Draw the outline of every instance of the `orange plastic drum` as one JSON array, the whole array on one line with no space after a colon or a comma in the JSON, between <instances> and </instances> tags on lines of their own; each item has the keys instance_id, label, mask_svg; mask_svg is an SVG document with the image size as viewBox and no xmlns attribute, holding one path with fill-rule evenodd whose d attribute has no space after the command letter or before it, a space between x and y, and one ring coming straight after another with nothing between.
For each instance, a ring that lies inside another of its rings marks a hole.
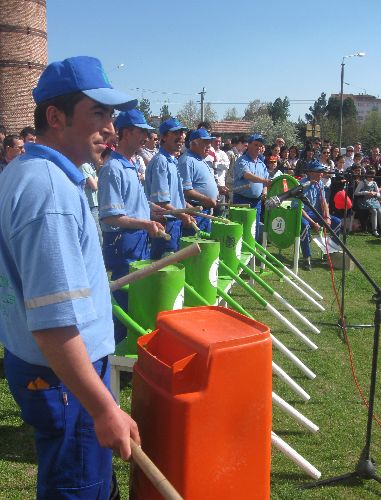
<instances>
[{"instance_id":1,"label":"orange plastic drum","mask_svg":"<svg viewBox=\"0 0 381 500\"><path fill-rule=\"evenodd\" d=\"M272 396L272 357L270 333L268 327L226 308L210 306L185 309L160 313L157 319L156 330L138 339L138 360L135 365L133 381L132 414L138 423L142 441L142 448L186 500L217 499L270 499L270 475ZM138 468L134 467L131 484L130 499L152 500L161 498Z\"/></svg>"}]
</instances>

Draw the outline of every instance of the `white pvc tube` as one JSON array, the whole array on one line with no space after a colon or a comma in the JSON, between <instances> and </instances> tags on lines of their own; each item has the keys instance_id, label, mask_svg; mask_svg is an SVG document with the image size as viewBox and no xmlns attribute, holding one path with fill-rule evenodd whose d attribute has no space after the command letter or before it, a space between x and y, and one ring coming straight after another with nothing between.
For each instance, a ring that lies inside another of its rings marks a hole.
<instances>
[{"instance_id":1,"label":"white pvc tube","mask_svg":"<svg viewBox=\"0 0 381 500\"><path fill-rule=\"evenodd\" d=\"M292 362L310 379L316 378L316 374L309 369L297 356L293 353L281 342L271 333L271 337L274 348L275 347L281 352Z\"/></svg>"},{"instance_id":2,"label":"white pvc tube","mask_svg":"<svg viewBox=\"0 0 381 500\"><path fill-rule=\"evenodd\" d=\"M277 292L275 290L273 294L276 299L286 307L297 316L300 320L302 322L307 326L315 333L319 334L320 330L314 325L303 315L296 309Z\"/></svg>"},{"instance_id":3,"label":"white pvc tube","mask_svg":"<svg viewBox=\"0 0 381 500\"><path fill-rule=\"evenodd\" d=\"M265 307L272 314L284 324L288 327L288 329L294 333L297 336L309 347L314 350L318 349L318 346L315 344L304 334L297 328L274 307L271 304L267 303Z\"/></svg>"},{"instance_id":4,"label":"white pvc tube","mask_svg":"<svg viewBox=\"0 0 381 500\"><path fill-rule=\"evenodd\" d=\"M308 401L310 398L309 394L298 384L283 370L273 361L272 364L272 372L276 375L282 380L297 394L305 401Z\"/></svg>"},{"instance_id":5,"label":"white pvc tube","mask_svg":"<svg viewBox=\"0 0 381 500\"><path fill-rule=\"evenodd\" d=\"M295 239L294 246L294 264L293 269L296 274L298 273L299 258L300 250L300 236L299 236Z\"/></svg>"},{"instance_id":6,"label":"white pvc tube","mask_svg":"<svg viewBox=\"0 0 381 500\"><path fill-rule=\"evenodd\" d=\"M290 269L285 266L283 266L283 270L290 275L297 281L312 293L316 297L321 300L323 300L323 297L317 292L307 283L303 280L296 274Z\"/></svg>"},{"instance_id":7,"label":"white pvc tube","mask_svg":"<svg viewBox=\"0 0 381 500\"><path fill-rule=\"evenodd\" d=\"M279 396L276 393L272 392L272 400L274 404L275 404L296 420L302 425L310 431L315 433L319 431L319 427L297 410Z\"/></svg>"},{"instance_id":8,"label":"white pvc tube","mask_svg":"<svg viewBox=\"0 0 381 500\"><path fill-rule=\"evenodd\" d=\"M309 476L316 480L321 477L321 472L318 470L298 453L290 446L272 431L271 434L271 439L272 445L293 461L297 465Z\"/></svg>"},{"instance_id":9,"label":"white pvc tube","mask_svg":"<svg viewBox=\"0 0 381 500\"><path fill-rule=\"evenodd\" d=\"M292 281L288 276L284 276L283 279L299 292L301 294L311 303L316 306L316 307L322 311L325 311L325 308L319 303L314 299L306 292Z\"/></svg>"}]
</instances>

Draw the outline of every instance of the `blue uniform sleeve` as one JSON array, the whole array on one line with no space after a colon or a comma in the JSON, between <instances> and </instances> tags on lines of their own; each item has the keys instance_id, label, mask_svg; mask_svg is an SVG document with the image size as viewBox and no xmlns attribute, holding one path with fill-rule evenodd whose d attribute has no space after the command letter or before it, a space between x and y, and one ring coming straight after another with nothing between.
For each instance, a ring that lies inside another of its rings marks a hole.
<instances>
[{"instance_id":1,"label":"blue uniform sleeve","mask_svg":"<svg viewBox=\"0 0 381 500\"><path fill-rule=\"evenodd\" d=\"M100 171L98 182L98 193L99 215L100 219L111 216L126 215L125 205L122 193L122 185L123 181L120 169L120 163L116 160L112 160L105 165L104 165Z\"/></svg>"},{"instance_id":2,"label":"blue uniform sleeve","mask_svg":"<svg viewBox=\"0 0 381 500\"><path fill-rule=\"evenodd\" d=\"M22 278L22 287L28 327L29 331L82 324L93 320L97 317L92 298L92 294L80 245L80 239L82 232L81 223L73 214L49 213L40 218L35 219L27 224L13 236L11 241L19 273Z\"/></svg>"},{"instance_id":3,"label":"blue uniform sleeve","mask_svg":"<svg viewBox=\"0 0 381 500\"><path fill-rule=\"evenodd\" d=\"M243 176L245 172L247 172L251 173L250 166L249 162L241 157L242 158L239 158L234 167L234 177L235 181L243 180Z\"/></svg>"},{"instance_id":4,"label":"blue uniform sleeve","mask_svg":"<svg viewBox=\"0 0 381 500\"><path fill-rule=\"evenodd\" d=\"M163 202L163 203L171 201L170 190L168 179L168 172L167 161L163 158L157 155L150 163L149 168L149 176L146 177L146 184L147 193L149 197L149 201L156 202Z\"/></svg>"},{"instance_id":5,"label":"blue uniform sleeve","mask_svg":"<svg viewBox=\"0 0 381 500\"><path fill-rule=\"evenodd\" d=\"M193 177L192 172L192 163L186 155L182 156L184 157L180 157L177 167L181 178L182 180L183 190L188 190L193 189L192 178Z\"/></svg>"}]
</instances>

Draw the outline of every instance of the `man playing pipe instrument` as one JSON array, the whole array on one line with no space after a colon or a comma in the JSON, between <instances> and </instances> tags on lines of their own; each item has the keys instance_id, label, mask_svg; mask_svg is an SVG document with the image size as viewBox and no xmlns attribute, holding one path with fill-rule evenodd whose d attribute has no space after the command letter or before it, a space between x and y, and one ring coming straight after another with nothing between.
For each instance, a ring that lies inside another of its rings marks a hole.
<instances>
[{"instance_id":1,"label":"man playing pipe instrument","mask_svg":"<svg viewBox=\"0 0 381 500\"><path fill-rule=\"evenodd\" d=\"M5 346L4 365L10 389L22 412L22 418L34 428L38 462L37 499L109 498L112 470L112 449L127 460L130 455L130 438L140 441L136 423L117 406L109 390L110 376L108 356L115 349L108 281L95 224L84 193L84 178L78 167L85 162L98 163L101 155L114 133L112 114L114 108L127 109L136 105L136 100L113 89L98 59L80 56L49 64L42 74L32 94L36 103L35 120L37 143L27 143L25 154L12 161L1 175L0 196L0 277L1 287L0 342Z\"/></svg>"}]
</instances>

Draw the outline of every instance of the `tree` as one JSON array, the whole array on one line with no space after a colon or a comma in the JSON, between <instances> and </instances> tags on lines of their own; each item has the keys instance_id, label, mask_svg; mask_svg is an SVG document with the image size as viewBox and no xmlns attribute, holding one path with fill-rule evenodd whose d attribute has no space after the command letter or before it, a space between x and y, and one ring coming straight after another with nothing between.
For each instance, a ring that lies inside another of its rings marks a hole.
<instances>
[{"instance_id":1,"label":"tree","mask_svg":"<svg viewBox=\"0 0 381 500\"><path fill-rule=\"evenodd\" d=\"M340 118L340 99L337 97L330 97L326 108L327 114L328 119L333 120L339 122ZM356 107L354 102L352 98L348 97L343 101L343 118L356 118L357 114Z\"/></svg>"},{"instance_id":2,"label":"tree","mask_svg":"<svg viewBox=\"0 0 381 500\"><path fill-rule=\"evenodd\" d=\"M177 114L177 118L185 125L190 129L196 128L198 124L201 120L201 110L199 105L194 102L195 101L190 100L179 110ZM209 121L212 123L218 120L217 114L209 102L204 105L204 121Z\"/></svg>"},{"instance_id":3,"label":"tree","mask_svg":"<svg viewBox=\"0 0 381 500\"><path fill-rule=\"evenodd\" d=\"M234 107L227 109L224 116L224 120L231 121L238 121L241 119L238 115L237 109Z\"/></svg>"},{"instance_id":4,"label":"tree","mask_svg":"<svg viewBox=\"0 0 381 500\"><path fill-rule=\"evenodd\" d=\"M149 99L143 98L139 103L138 108L144 115L148 123L150 119L151 118L152 112L150 108L150 103Z\"/></svg>"},{"instance_id":5,"label":"tree","mask_svg":"<svg viewBox=\"0 0 381 500\"><path fill-rule=\"evenodd\" d=\"M169 108L167 104L164 104L160 109L160 121L162 122L170 118L171 118L171 113L169 112Z\"/></svg>"},{"instance_id":6,"label":"tree","mask_svg":"<svg viewBox=\"0 0 381 500\"><path fill-rule=\"evenodd\" d=\"M273 102L268 105L268 112L274 123L278 121L286 121L289 115L289 109L290 103L287 96L283 100L279 97Z\"/></svg>"},{"instance_id":7,"label":"tree","mask_svg":"<svg viewBox=\"0 0 381 500\"><path fill-rule=\"evenodd\" d=\"M361 128L360 133L360 138L363 146L363 150L368 151L374 146L379 146L381 143L381 114L377 111L371 111L367 116Z\"/></svg>"},{"instance_id":8,"label":"tree","mask_svg":"<svg viewBox=\"0 0 381 500\"><path fill-rule=\"evenodd\" d=\"M182 123L190 129L194 129L199 122L200 112L199 108L193 100L190 100L181 108L177 114L177 117L181 123Z\"/></svg>"},{"instance_id":9,"label":"tree","mask_svg":"<svg viewBox=\"0 0 381 500\"><path fill-rule=\"evenodd\" d=\"M309 109L310 113L305 114L306 121L309 123L319 123L323 117L325 117L327 113L327 104L326 95L323 91L319 98L314 102L313 106L310 106Z\"/></svg>"},{"instance_id":10,"label":"tree","mask_svg":"<svg viewBox=\"0 0 381 500\"><path fill-rule=\"evenodd\" d=\"M267 116L269 115L268 110L268 104L266 103L262 103L259 99L249 102L244 114L243 120L248 121L253 121L257 119L258 117L263 116Z\"/></svg>"}]
</instances>

